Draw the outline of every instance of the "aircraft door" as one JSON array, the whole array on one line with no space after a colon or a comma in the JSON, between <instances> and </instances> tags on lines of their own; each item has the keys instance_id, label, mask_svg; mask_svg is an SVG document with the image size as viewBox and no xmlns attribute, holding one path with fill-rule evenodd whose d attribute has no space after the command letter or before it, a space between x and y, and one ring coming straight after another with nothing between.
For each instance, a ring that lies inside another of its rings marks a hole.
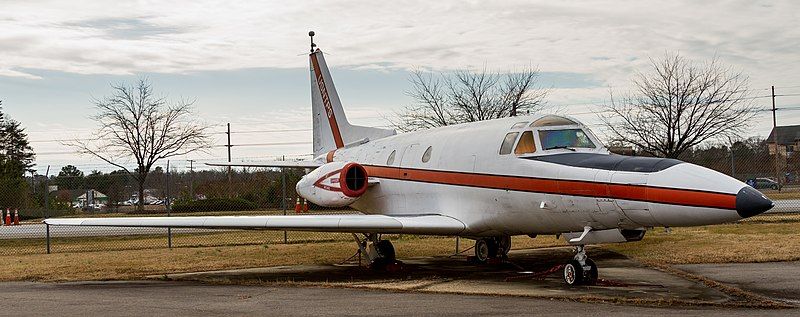
<instances>
[{"instance_id":1,"label":"aircraft door","mask_svg":"<svg viewBox=\"0 0 800 317\"><path fill-rule=\"evenodd\" d=\"M421 157L421 153L416 153L419 152L420 146L418 143L415 143L405 147L402 154L400 167L403 169L408 168L413 168L415 164ZM409 178L408 172L404 171L402 173L403 178Z\"/></svg>"},{"instance_id":2,"label":"aircraft door","mask_svg":"<svg viewBox=\"0 0 800 317\"><path fill-rule=\"evenodd\" d=\"M631 196L630 191L645 191L644 187L647 183L647 174L632 172L625 172L615 171L611 177L611 185L609 185L609 192L611 196L620 197ZM649 209L649 204L644 201L620 199L615 199L616 204L622 211L627 218L634 223L645 226L652 226L659 225L652 216ZM615 184L626 185L632 186L614 186Z\"/></svg>"},{"instance_id":3,"label":"aircraft door","mask_svg":"<svg viewBox=\"0 0 800 317\"><path fill-rule=\"evenodd\" d=\"M597 219L603 219L603 223L610 226L613 226L617 224L626 222L627 219L621 209L617 204L615 199L611 198L608 185L604 185L605 191L596 197L597 207ZM600 170L595 176L595 182L602 184L608 184L611 180L613 173L612 171Z\"/></svg>"},{"instance_id":4,"label":"aircraft door","mask_svg":"<svg viewBox=\"0 0 800 317\"><path fill-rule=\"evenodd\" d=\"M406 181L400 181L399 185L401 189L399 192L397 199L402 202L402 207L403 213L417 213L421 211L417 209L423 204L417 203L423 191L415 183ZM414 168L421 157L420 146L418 143L414 143L405 147L400 158L399 175L402 179L411 179L412 177L408 168Z\"/></svg>"},{"instance_id":5,"label":"aircraft door","mask_svg":"<svg viewBox=\"0 0 800 317\"><path fill-rule=\"evenodd\" d=\"M615 200L609 197L608 188L609 187L605 186L605 191L599 195L596 199L598 207L598 213L602 214L606 214L614 212L620 211L616 204ZM600 170L595 176L595 180L597 183L606 184L611 181L612 171Z\"/></svg>"},{"instance_id":6,"label":"aircraft door","mask_svg":"<svg viewBox=\"0 0 800 317\"><path fill-rule=\"evenodd\" d=\"M595 196L596 186L593 186L591 182L594 178L594 171L588 170L563 167L559 169L558 178L558 188L561 195L561 200L567 213L573 222L581 223L585 225L597 222L596 218L597 208L597 204Z\"/></svg>"}]
</instances>

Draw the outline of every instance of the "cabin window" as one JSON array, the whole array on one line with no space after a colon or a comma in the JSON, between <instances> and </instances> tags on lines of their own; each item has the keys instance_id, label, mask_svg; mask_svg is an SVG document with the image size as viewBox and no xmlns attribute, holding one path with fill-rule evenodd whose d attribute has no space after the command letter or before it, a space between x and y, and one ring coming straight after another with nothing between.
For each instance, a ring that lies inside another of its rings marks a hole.
<instances>
[{"instance_id":1,"label":"cabin window","mask_svg":"<svg viewBox=\"0 0 800 317\"><path fill-rule=\"evenodd\" d=\"M507 134L506 134L500 149L499 154L502 155L510 154L513 148L514 143L516 139L519 134L519 132L512 132Z\"/></svg>"},{"instance_id":2,"label":"cabin window","mask_svg":"<svg viewBox=\"0 0 800 317\"><path fill-rule=\"evenodd\" d=\"M525 127L528 123L529 122L517 122L519 123L515 123L511 128L512 129L517 129Z\"/></svg>"},{"instance_id":3,"label":"cabin window","mask_svg":"<svg viewBox=\"0 0 800 317\"><path fill-rule=\"evenodd\" d=\"M533 137L533 133L530 131L524 131L515 149L515 154L518 155L533 153L536 151L536 148Z\"/></svg>"},{"instance_id":4,"label":"cabin window","mask_svg":"<svg viewBox=\"0 0 800 317\"><path fill-rule=\"evenodd\" d=\"M429 146L424 153L422 157L422 162L425 163L429 162L429 161L431 157L432 148L433 147Z\"/></svg>"},{"instance_id":5,"label":"cabin window","mask_svg":"<svg viewBox=\"0 0 800 317\"><path fill-rule=\"evenodd\" d=\"M595 144L590 139L582 129L566 129L562 130L539 130L539 136L542 148L546 150L562 148L568 149L575 148L596 148Z\"/></svg>"},{"instance_id":6,"label":"cabin window","mask_svg":"<svg viewBox=\"0 0 800 317\"><path fill-rule=\"evenodd\" d=\"M531 127L540 127L553 126L572 125L576 125L577 123L569 119L563 117L552 115L548 115L534 121L531 125Z\"/></svg>"},{"instance_id":7,"label":"cabin window","mask_svg":"<svg viewBox=\"0 0 800 317\"><path fill-rule=\"evenodd\" d=\"M397 150L393 150L390 154L387 160L386 164L389 165L393 165L394 161L395 161L396 151Z\"/></svg>"}]
</instances>

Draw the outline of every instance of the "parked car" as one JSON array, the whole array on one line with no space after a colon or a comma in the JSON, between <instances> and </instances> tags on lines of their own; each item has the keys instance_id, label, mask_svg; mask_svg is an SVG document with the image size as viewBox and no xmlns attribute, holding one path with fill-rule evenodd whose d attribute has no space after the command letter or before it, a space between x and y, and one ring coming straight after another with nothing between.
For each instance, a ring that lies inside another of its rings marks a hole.
<instances>
[{"instance_id":1,"label":"parked car","mask_svg":"<svg viewBox=\"0 0 800 317\"><path fill-rule=\"evenodd\" d=\"M747 184L754 188L759 189L770 189L777 190L781 188L780 184L774 180L769 178L757 178L753 179L749 179L747 180Z\"/></svg>"}]
</instances>

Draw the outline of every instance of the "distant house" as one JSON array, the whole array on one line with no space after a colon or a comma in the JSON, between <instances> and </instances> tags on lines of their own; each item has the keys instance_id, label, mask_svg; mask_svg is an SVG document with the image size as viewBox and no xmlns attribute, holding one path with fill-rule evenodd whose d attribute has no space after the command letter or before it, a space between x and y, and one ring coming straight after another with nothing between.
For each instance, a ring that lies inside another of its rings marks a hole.
<instances>
[{"instance_id":1,"label":"distant house","mask_svg":"<svg viewBox=\"0 0 800 317\"><path fill-rule=\"evenodd\" d=\"M800 125L792 125L790 126L779 126L773 129L766 140L768 144L770 154L774 155L776 152L784 156L790 156L794 153L800 151ZM776 147L775 138L777 132L777 145Z\"/></svg>"},{"instance_id":2,"label":"distant house","mask_svg":"<svg viewBox=\"0 0 800 317\"><path fill-rule=\"evenodd\" d=\"M53 192L52 193L59 201L64 202L72 203L73 204L77 202L77 197L83 194L85 194L85 190L77 189L60 189Z\"/></svg>"},{"instance_id":3,"label":"distant house","mask_svg":"<svg viewBox=\"0 0 800 317\"><path fill-rule=\"evenodd\" d=\"M106 205L108 202L108 196L96 190L92 189L84 192L82 195L78 196L74 202L75 205L83 207L90 205L98 206L99 205Z\"/></svg>"}]
</instances>

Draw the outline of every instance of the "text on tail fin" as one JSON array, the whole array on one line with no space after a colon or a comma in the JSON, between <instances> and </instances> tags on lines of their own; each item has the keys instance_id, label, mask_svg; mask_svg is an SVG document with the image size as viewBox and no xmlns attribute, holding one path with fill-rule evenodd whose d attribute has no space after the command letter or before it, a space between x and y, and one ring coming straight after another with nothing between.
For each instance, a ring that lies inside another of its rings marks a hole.
<instances>
[{"instance_id":1,"label":"text on tail fin","mask_svg":"<svg viewBox=\"0 0 800 317\"><path fill-rule=\"evenodd\" d=\"M335 115L328 93L316 54L312 53L310 56L318 87L326 114L331 128L336 148L340 148L344 147L344 143Z\"/></svg>"}]
</instances>

